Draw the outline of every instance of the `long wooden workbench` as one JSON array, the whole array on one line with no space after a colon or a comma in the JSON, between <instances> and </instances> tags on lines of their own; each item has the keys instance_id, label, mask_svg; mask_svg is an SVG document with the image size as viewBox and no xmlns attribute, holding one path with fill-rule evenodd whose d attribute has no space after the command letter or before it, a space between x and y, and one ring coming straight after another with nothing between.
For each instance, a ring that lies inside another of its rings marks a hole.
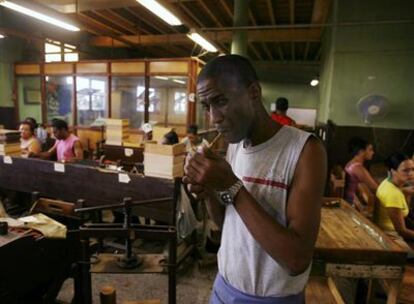
<instances>
[{"instance_id":1,"label":"long wooden workbench","mask_svg":"<svg viewBox=\"0 0 414 304\"><path fill-rule=\"evenodd\" d=\"M177 264L176 249L176 222L175 218L178 195L180 188L180 182L171 180L148 177L122 172L112 171L95 167L76 164L65 164L34 159L4 157L0 155L0 189L4 189L31 193L37 191L40 196L63 200L68 202L77 203L79 199L84 200L84 204L78 207L89 209L99 206L113 209L127 198L131 198L131 204L144 201L146 205L133 206L132 214L163 222L168 224L165 229L157 228L151 230L138 227L127 228L123 227L106 228L109 234L112 230L120 237L132 235L132 231L139 230L144 239L146 234L155 239L167 240L169 245L169 252L168 259L164 266L156 269L166 269L168 273L169 303L172 304L176 302L176 268ZM91 293L91 280L89 272L89 255L85 253L82 257L88 258L80 263L79 274L75 283L75 296L77 303L88 304L92 302ZM80 238L91 237L93 231L98 233L99 229L88 229L81 226L80 233ZM139 267L138 272L148 272ZM100 233L100 237L106 237L105 234ZM166 199L162 201L152 202L159 199ZM103 223L101 228L107 227Z\"/></svg>"},{"instance_id":2,"label":"long wooden workbench","mask_svg":"<svg viewBox=\"0 0 414 304\"><path fill-rule=\"evenodd\" d=\"M0 155L0 188L24 192L29 192L37 191L43 196L75 203L80 199L85 200L85 206L95 206L121 203L124 197L130 197L132 201L147 200L174 196L174 181L107 170L101 168L68 163L64 164L36 159L18 158L11 158L12 164L5 162L4 157ZM171 201L143 206L134 207L134 212L142 216L173 224L175 208ZM60 172L63 167L64 172Z\"/></svg>"},{"instance_id":3,"label":"long wooden workbench","mask_svg":"<svg viewBox=\"0 0 414 304\"><path fill-rule=\"evenodd\" d=\"M389 281L388 304L397 302L398 291L402 280L407 253L394 242L376 226L343 200L338 198L325 198L324 201L339 201L340 205L336 207L322 207L321 224L314 255L313 273L317 275L323 275L329 277L340 277L366 279L381 279Z\"/></svg>"}]
</instances>

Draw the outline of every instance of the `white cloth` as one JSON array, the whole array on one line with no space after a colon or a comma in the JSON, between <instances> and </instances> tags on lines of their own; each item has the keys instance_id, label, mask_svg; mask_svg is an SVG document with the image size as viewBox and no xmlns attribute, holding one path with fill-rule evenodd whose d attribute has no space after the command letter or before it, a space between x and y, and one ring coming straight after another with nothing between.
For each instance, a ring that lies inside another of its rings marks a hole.
<instances>
[{"instance_id":1,"label":"white cloth","mask_svg":"<svg viewBox=\"0 0 414 304\"><path fill-rule=\"evenodd\" d=\"M230 145L227 154L227 159L236 175L243 181L245 187L263 208L281 225L287 226L286 213L288 190L291 184L298 159L305 144L310 134L292 127L284 126L269 140L257 146L243 148L243 142ZM252 295L266 297L279 297L298 294L303 291L309 276L310 267L303 273L297 276L292 276L268 254L256 241L250 233L234 207L231 205L226 207L221 244L218 256L219 272L230 285L243 292Z\"/></svg>"}]
</instances>

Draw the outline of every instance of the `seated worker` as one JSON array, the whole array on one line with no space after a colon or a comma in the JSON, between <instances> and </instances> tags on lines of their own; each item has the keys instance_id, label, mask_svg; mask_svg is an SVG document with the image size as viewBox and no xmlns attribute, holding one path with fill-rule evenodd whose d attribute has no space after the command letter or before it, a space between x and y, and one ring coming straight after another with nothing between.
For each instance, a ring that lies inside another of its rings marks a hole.
<instances>
[{"instance_id":1,"label":"seated worker","mask_svg":"<svg viewBox=\"0 0 414 304\"><path fill-rule=\"evenodd\" d=\"M178 135L177 134L173 128L172 130L164 135L162 140L161 144L166 145L173 145L179 143Z\"/></svg>"},{"instance_id":2,"label":"seated worker","mask_svg":"<svg viewBox=\"0 0 414 304\"><path fill-rule=\"evenodd\" d=\"M385 164L389 170L389 177L382 182L379 186L376 194L379 201L379 205L374 219L377 225L389 235L401 246L409 251L409 257L414 257L413 253L405 242L414 242L414 230L408 228L405 223L405 218L409 213L409 207L408 203L414 193L414 161L407 156L401 153L394 153L386 159Z\"/></svg>"},{"instance_id":3,"label":"seated worker","mask_svg":"<svg viewBox=\"0 0 414 304\"><path fill-rule=\"evenodd\" d=\"M345 195L345 200L352 204L353 204L355 193L357 189L358 183L364 183L374 194L378 188L378 184L368 171L364 166L364 162L372 159L374 154L373 145L364 140L360 138L355 137L350 140L348 144L348 150L351 155L352 159L346 164L345 169L346 174Z\"/></svg>"},{"instance_id":4,"label":"seated worker","mask_svg":"<svg viewBox=\"0 0 414 304\"><path fill-rule=\"evenodd\" d=\"M199 146L204 147L208 147L209 145L208 141L205 139L201 138L198 134L198 126L194 124L193 124L188 127L187 131L187 135L183 140L182 142L186 145L186 151L189 152L193 151L196 152Z\"/></svg>"},{"instance_id":5,"label":"seated worker","mask_svg":"<svg viewBox=\"0 0 414 304\"><path fill-rule=\"evenodd\" d=\"M81 143L79 138L69 132L68 126L66 122L57 118L52 121L53 134L56 139L56 143L48 152L40 153L39 157L45 159L49 159L56 155L58 161L64 161L68 162L76 160L83 160L83 151Z\"/></svg>"},{"instance_id":6,"label":"seated worker","mask_svg":"<svg viewBox=\"0 0 414 304\"><path fill-rule=\"evenodd\" d=\"M271 113L271 118L275 121L281 125L286 125L295 127L296 126L296 122L286 114L289 107L289 104L287 99L283 97L279 97L276 101L276 112Z\"/></svg>"},{"instance_id":7,"label":"seated worker","mask_svg":"<svg viewBox=\"0 0 414 304\"><path fill-rule=\"evenodd\" d=\"M27 157L31 154L39 154L41 151L41 144L34 134L35 130L35 125L30 121L23 121L20 125L19 130L21 135L20 142L20 146L22 154L23 157Z\"/></svg>"},{"instance_id":8,"label":"seated worker","mask_svg":"<svg viewBox=\"0 0 414 304\"><path fill-rule=\"evenodd\" d=\"M151 142L153 138L153 129L151 124L149 123L144 123L141 128L144 132L144 140L143 138L144 143L147 142Z\"/></svg>"},{"instance_id":9,"label":"seated worker","mask_svg":"<svg viewBox=\"0 0 414 304\"><path fill-rule=\"evenodd\" d=\"M49 135L46 128L45 124L40 123L37 128L36 131L36 135L39 140L41 143L42 144L46 144L46 142L48 138Z\"/></svg>"}]
</instances>

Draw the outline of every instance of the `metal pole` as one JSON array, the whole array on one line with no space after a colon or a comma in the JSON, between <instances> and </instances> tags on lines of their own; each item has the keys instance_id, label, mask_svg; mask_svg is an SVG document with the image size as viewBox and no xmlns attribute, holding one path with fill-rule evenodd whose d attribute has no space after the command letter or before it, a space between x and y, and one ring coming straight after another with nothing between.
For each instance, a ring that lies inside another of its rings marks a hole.
<instances>
[{"instance_id":1,"label":"metal pole","mask_svg":"<svg viewBox=\"0 0 414 304\"><path fill-rule=\"evenodd\" d=\"M239 27L248 25L248 20L249 0L234 0L234 18L233 23L234 27ZM248 38L246 30L238 30L234 32L231 48L231 53L240 55L247 56L247 38Z\"/></svg>"}]
</instances>

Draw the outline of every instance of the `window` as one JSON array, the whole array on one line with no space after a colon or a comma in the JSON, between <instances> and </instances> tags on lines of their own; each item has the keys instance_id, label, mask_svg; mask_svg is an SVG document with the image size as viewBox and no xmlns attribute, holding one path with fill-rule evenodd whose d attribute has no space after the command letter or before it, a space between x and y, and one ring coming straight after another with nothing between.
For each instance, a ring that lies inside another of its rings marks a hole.
<instances>
[{"instance_id":1,"label":"window","mask_svg":"<svg viewBox=\"0 0 414 304\"><path fill-rule=\"evenodd\" d=\"M89 125L94 122L94 120L100 117L106 117L107 92L107 83L106 78L102 77L76 77L77 95L77 102L78 124L83 125Z\"/></svg>"},{"instance_id":2,"label":"window","mask_svg":"<svg viewBox=\"0 0 414 304\"><path fill-rule=\"evenodd\" d=\"M72 125L72 119L73 85L73 77L69 76L46 76L46 96L47 118L48 122L50 122L56 118L62 119Z\"/></svg>"},{"instance_id":3,"label":"window","mask_svg":"<svg viewBox=\"0 0 414 304\"><path fill-rule=\"evenodd\" d=\"M187 120L187 109L188 105L187 100L187 85L188 79L184 76L155 76L150 78L150 99L149 120L153 122L156 125L167 127L182 127L184 130Z\"/></svg>"},{"instance_id":4,"label":"window","mask_svg":"<svg viewBox=\"0 0 414 304\"><path fill-rule=\"evenodd\" d=\"M174 112L178 114L179 113L186 113L187 105L187 96L186 92L181 92L178 91L174 92Z\"/></svg>"},{"instance_id":5,"label":"window","mask_svg":"<svg viewBox=\"0 0 414 304\"><path fill-rule=\"evenodd\" d=\"M116 76L112 76L111 104L111 117L118 119L129 119L131 129L132 128L140 128L144 120L144 95L145 77Z\"/></svg>"},{"instance_id":6,"label":"window","mask_svg":"<svg viewBox=\"0 0 414 304\"><path fill-rule=\"evenodd\" d=\"M77 51L75 46L68 44L61 43L61 42L49 39L46 39L45 46L45 62L63 62L61 61L70 62L79 61L79 54Z\"/></svg>"},{"instance_id":7,"label":"window","mask_svg":"<svg viewBox=\"0 0 414 304\"><path fill-rule=\"evenodd\" d=\"M140 112L145 112L145 87L143 86L138 86L137 89L137 111ZM152 112L151 113L155 111L155 109L158 109L159 97L157 98L154 88L149 88L149 98L150 102L148 110L148 112Z\"/></svg>"}]
</instances>

